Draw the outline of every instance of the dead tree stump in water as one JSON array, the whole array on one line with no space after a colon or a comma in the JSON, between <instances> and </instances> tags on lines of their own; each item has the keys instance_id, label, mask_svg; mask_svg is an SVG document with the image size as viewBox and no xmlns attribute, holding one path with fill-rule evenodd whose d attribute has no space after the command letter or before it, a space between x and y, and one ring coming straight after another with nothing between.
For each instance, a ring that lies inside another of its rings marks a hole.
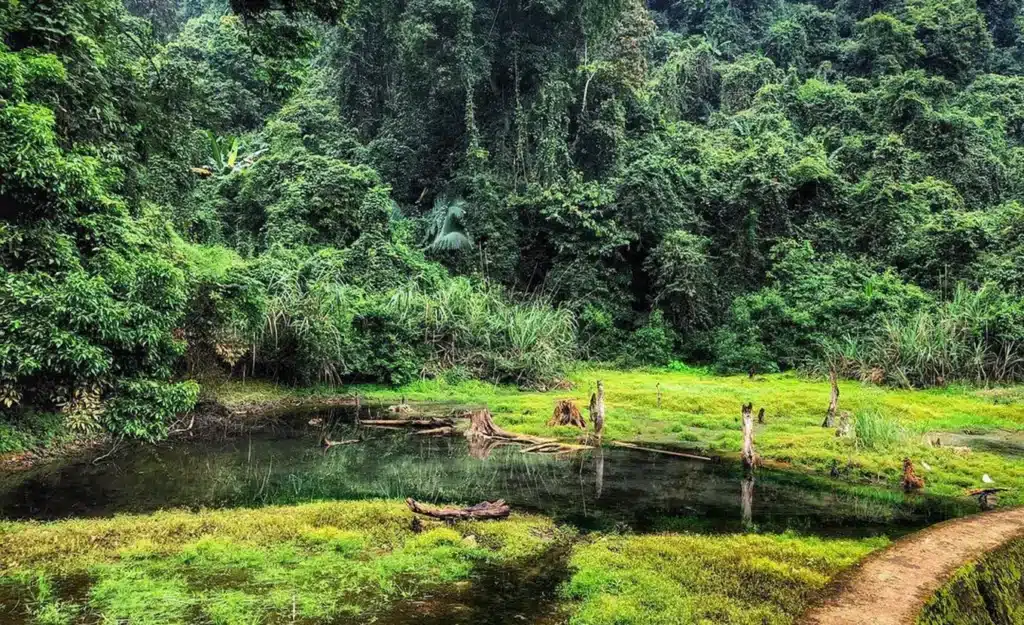
<instances>
[{"instance_id":1,"label":"dead tree stump in water","mask_svg":"<svg viewBox=\"0 0 1024 625\"><path fill-rule=\"evenodd\" d=\"M469 413L470 426L466 433L467 438L475 436L480 437L513 439L516 436L507 432L498 427L494 422L491 413L486 409Z\"/></svg>"},{"instance_id":2,"label":"dead tree stump in water","mask_svg":"<svg viewBox=\"0 0 1024 625\"><path fill-rule=\"evenodd\" d=\"M912 462L909 458L905 458L903 462L903 477L901 481L901 485L906 492L912 491L924 489L924 480L916 474Z\"/></svg>"},{"instance_id":3,"label":"dead tree stump in water","mask_svg":"<svg viewBox=\"0 0 1024 625\"><path fill-rule=\"evenodd\" d=\"M552 417L548 422L548 426L571 426L586 430L586 424L581 413L576 405L570 400L557 400Z\"/></svg>"},{"instance_id":4,"label":"dead tree stump in water","mask_svg":"<svg viewBox=\"0 0 1024 625\"><path fill-rule=\"evenodd\" d=\"M759 459L754 448L753 419L752 412L753 404L744 404L742 408L743 442L742 451L741 455L744 468L749 471L754 469L759 463Z\"/></svg>"},{"instance_id":5,"label":"dead tree stump in water","mask_svg":"<svg viewBox=\"0 0 1024 625\"><path fill-rule=\"evenodd\" d=\"M593 423L595 436L599 439L602 435L605 418L604 389L602 381L598 380L596 393L592 395L589 408L590 418Z\"/></svg>"},{"instance_id":6,"label":"dead tree stump in water","mask_svg":"<svg viewBox=\"0 0 1024 625\"><path fill-rule=\"evenodd\" d=\"M830 400L825 419L821 426L829 428L834 427L836 414L838 409L840 392L838 387L837 374L834 368L829 371L829 377L831 388Z\"/></svg>"}]
</instances>

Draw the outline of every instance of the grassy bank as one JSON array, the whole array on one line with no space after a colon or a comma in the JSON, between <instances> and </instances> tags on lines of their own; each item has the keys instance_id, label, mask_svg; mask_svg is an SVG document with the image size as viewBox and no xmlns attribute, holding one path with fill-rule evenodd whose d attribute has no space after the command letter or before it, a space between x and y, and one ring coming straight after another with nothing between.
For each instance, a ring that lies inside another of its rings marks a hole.
<instances>
[{"instance_id":1,"label":"grassy bank","mask_svg":"<svg viewBox=\"0 0 1024 625\"><path fill-rule=\"evenodd\" d=\"M746 401L766 410L766 424L756 429L758 451L765 459L818 475L838 474L841 479L862 483L896 486L904 457L912 458L925 479L928 493L960 497L965 489L980 487L983 474L1014 490L1002 499L1008 504L1024 502L1024 463L1010 456L980 449L969 451L947 444L936 447L930 442L948 433L1024 432L1024 402L1019 389L977 390L959 387L922 391L895 390L852 382L841 382L840 408L856 415L856 436L839 439L833 430L821 427L829 395L828 382L791 375L748 376L716 376L697 370L640 370L636 371L584 370L572 375L573 390L530 392L478 382L421 381L395 389L370 386L304 389L291 389L264 383L228 384L218 389L219 396L228 403L330 396L337 393L360 394L370 401L442 401L474 406L487 405L501 426L518 433L571 438L579 435L575 430L546 426L555 398L570 398L585 407L597 379L605 381L607 412L606 439L693 447L719 453L736 453L740 447L740 405Z\"/></svg>"},{"instance_id":2,"label":"grassy bank","mask_svg":"<svg viewBox=\"0 0 1024 625\"><path fill-rule=\"evenodd\" d=\"M710 536L695 534L604 537L578 549L569 562L575 573L563 590L565 597L578 603L572 625L674 625L684 623L721 623L759 625L780 625L792 623L811 597L827 583L834 574L888 543L886 538L859 540L828 540L785 534Z\"/></svg>"},{"instance_id":3,"label":"grassy bank","mask_svg":"<svg viewBox=\"0 0 1024 625\"><path fill-rule=\"evenodd\" d=\"M410 514L402 502L362 501L228 511L177 512L42 524L0 523L0 598L1 612L18 609L34 623L62 623L87 615L105 622L164 625L195 622L223 624L327 620L346 615L361 618L431 586L465 581L474 567L483 563L505 565L543 552L560 534L547 518L518 515L503 523L436 526L417 534L410 529Z\"/></svg>"},{"instance_id":4,"label":"grassy bank","mask_svg":"<svg viewBox=\"0 0 1024 625\"><path fill-rule=\"evenodd\" d=\"M933 597L925 606L918 621L918 625L971 625L979 623L1024 623L1024 538L1011 543L960 569Z\"/></svg>"}]
</instances>

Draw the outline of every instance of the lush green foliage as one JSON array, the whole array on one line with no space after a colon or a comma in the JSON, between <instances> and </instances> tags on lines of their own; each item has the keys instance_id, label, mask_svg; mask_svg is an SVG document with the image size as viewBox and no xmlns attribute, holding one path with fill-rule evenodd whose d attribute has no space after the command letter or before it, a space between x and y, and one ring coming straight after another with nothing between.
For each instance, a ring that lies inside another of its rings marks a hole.
<instances>
[{"instance_id":1,"label":"lush green foliage","mask_svg":"<svg viewBox=\"0 0 1024 625\"><path fill-rule=\"evenodd\" d=\"M444 375L547 384L576 356L626 364L666 364L680 356L729 371L836 367L848 376L906 386L1013 381L1024 378L1024 116L1024 54L1020 3L964 0L677 2L610 1L366 0L24 0L0 6L0 400L6 411L62 411L75 428L103 427L138 436L157 437L197 396L190 378L226 373L274 376L297 381L384 380Z\"/></svg>"}]
</instances>

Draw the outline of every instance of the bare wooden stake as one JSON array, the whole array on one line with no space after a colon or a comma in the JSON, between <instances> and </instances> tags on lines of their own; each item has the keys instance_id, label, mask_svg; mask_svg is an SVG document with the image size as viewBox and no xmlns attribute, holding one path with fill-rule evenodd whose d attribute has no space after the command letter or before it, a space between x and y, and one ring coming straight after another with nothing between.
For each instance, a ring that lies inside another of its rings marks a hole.
<instances>
[{"instance_id":1,"label":"bare wooden stake","mask_svg":"<svg viewBox=\"0 0 1024 625\"><path fill-rule=\"evenodd\" d=\"M605 418L604 392L603 381L597 380L597 392L592 395L589 409L590 417L594 427L594 434L599 440L602 436Z\"/></svg>"},{"instance_id":2,"label":"bare wooden stake","mask_svg":"<svg viewBox=\"0 0 1024 625\"><path fill-rule=\"evenodd\" d=\"M830 428L834 426L839 403L839 392L836 369L832 368L829 373L829 377L831 388L830 401L824 422L822 423L822 427Z\"/></svg>"},{"instance_id":3,"label":"bare wooden stake","mask_svg":"<svg viewBox=\"0 0 1024 625\"><path fill-rule=\"evenodd\" d=\"M746 404L742 406L742 422L743 430L742 461L745 469L752 470L759 464L759 460L754 448L754 438L753 425L752 404Z\"/></svg>"}]
</instances>

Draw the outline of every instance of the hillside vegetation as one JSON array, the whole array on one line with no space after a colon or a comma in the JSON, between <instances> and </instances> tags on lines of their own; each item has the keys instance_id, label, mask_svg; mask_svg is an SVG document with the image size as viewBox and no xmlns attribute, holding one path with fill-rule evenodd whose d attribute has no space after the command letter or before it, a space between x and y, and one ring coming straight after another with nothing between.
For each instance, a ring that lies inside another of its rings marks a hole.
<instances>
[{"instance_id":1,"label":"hillside vegetation","mask_svg":"<svg viewBox=\"0 0 1024 625\"><path fill-rule=\"evenodd\" d=\"M710 0L706 2L616 0L3 0L0 14L0 452L73 433L103 430L151 440L165 435L176 415L192 408L207 382L231 375L296 384L476 379L547 389L581 359L627 366L696 361L724 372L835 369L848 378L908 388L1024 381L1024 49L1020 0Z\"/></svg>"}]
</instances>

